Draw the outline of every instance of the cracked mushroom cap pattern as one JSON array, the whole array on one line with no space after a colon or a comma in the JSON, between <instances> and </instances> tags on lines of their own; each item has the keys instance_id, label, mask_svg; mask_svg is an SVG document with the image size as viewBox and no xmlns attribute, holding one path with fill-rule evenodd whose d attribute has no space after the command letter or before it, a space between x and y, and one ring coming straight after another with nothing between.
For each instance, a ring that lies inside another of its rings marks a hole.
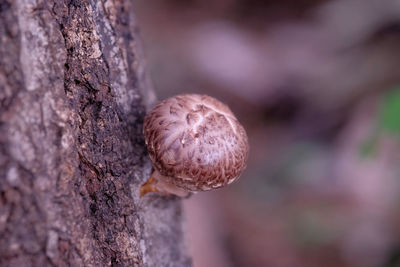
<instances>
[{"instance_id":1,"label":"cracked mushroom cap pattern","mask_svg":"<svg viewBox=\"0 0 400 267\"><path fill-rule=\"evenodd\" d=\"M192 191L203 191L222 187L231 183L238 178L246 166L249 148L247 136L244 129L227 106L212 97L205 95L187 94L173 97L160 102L146 116L144 122L144 135L149 154L154 168L166 177L167 181L181 188Z\"/></svg>"}]
</instances>

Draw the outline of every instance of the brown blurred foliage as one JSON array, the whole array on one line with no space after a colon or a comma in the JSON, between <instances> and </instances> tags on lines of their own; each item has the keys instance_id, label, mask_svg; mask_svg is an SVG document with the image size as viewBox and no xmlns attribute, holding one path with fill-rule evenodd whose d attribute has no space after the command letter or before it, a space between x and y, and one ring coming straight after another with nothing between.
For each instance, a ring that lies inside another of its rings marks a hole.
<instances>
[{"instance_id":1,"label":"brown blurred foliage","mask_svg":"<svg viewBox=\"0 0 400 267\"><path fill-rule=\"evenodd\" d=\"M189 243L192 249L196 266L400 266L400 232L398 226L400 219L400 167L400 49L400 3L393 1L338 0L330 1L252 1L233 0L203 1L160 0L136 2L138 20L144 40L149 67L160 99L182 92L205 93L218 98L230 105L248 131L251 148L251 154L248 168L239 181L226 189L197 195L185 203L187 210Z\"/></svg>"}]
</instances>

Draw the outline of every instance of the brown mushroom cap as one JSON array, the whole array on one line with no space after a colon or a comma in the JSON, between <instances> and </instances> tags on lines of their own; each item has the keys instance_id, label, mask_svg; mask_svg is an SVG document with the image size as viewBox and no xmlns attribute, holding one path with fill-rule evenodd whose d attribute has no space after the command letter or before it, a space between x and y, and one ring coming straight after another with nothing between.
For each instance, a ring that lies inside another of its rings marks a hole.
<instances>
[{"instance_id":1,"label":"brown mushroom cap","mask_svg":"<svg viewBox=\"0 0 400 267\"><path fill-rule=\"evenodd\" d=\"M225 186L238 178L246 166L249 148L247 136L245 130L228 107L214 98L206 95L186 94L173 97L160 102L146 115L144 122L144 134L149 154L155 169L171 183L181 188L192 191L203 191Z\"/></svg>"}]
</instances>

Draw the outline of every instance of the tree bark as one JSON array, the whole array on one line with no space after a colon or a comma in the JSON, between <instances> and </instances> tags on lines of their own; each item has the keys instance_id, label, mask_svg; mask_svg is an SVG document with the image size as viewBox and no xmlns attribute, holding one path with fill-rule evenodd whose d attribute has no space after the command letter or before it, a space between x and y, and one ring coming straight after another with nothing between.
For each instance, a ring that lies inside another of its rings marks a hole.
<instances>
[{"instance_id":1,"label":"tree bark","mask_svg":"<svg viewBox=\"0 0 400 267\"><path fill-rule=\"evenodd\" d=\"M139 198L139 186L150 176L151 166L146 153L142 131L142 123L147 107L154 99L153 92L146 78L131 2L127 0L57 0L53 1L31 0L0 0L0 266L190 266L191 262L186 253L181 226L182 216L180 201L175 198L165 198L154 196Z\"/></svg>"}]
</instances>

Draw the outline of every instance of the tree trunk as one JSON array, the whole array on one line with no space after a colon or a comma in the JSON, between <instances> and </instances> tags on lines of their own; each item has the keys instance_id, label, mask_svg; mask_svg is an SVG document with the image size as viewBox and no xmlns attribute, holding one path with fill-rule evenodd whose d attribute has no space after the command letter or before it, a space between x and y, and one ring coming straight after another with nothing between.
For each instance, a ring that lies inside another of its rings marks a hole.
<instances>
[{"instance_id":1,"label":"tree trunk","mask_svg":"<svg viewBox=\"0 0 400 267\"><path fill-rule=\"evenodd\" d=\"M155 196L139 197L139 187L149 176L151 168L145 149L142 133L142 124L146 109L153 100L153 92L146 80L131 3L127 0L57 0L53 1L31 0L0 0L0 266L191 266L190 259L186 256L181 226L182 216L180 201L174 198L167 199Z\"/></svg>"}]
</instances>

